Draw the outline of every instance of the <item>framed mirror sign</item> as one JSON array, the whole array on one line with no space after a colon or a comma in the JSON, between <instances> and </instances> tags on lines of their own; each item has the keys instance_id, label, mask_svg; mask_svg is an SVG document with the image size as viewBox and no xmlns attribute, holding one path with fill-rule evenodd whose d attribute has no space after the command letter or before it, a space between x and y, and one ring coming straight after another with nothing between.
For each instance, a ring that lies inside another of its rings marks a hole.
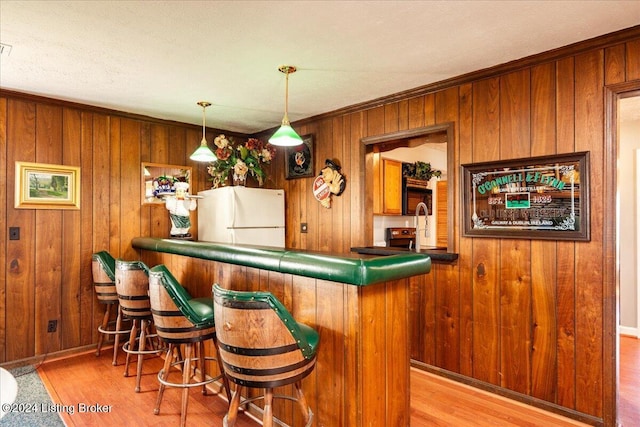
<instances>
[{"instance_id":1,"label":"framed mirror sign","mask_svg":"<svg viewBox=\"0 0 640 427\"><path fill-rule=\"evenodd\" d=\"M192 168L187 166L173 165L143 162L141 168L142 204L165 204L164 197L175 193L175 184L178 182L185 182L190 185ZM190 189L186 191L190 192Z\"/></svg>"},{"instance_id":2,"label":"framed mirror sign","mask_svg":"<svg viewBox=\"0 0 640 427\"><path fill-rule=\"evenodd\" d=\"M469 237L513 238L590 241L589 182L589 152L579 152L568 154L469 164L462 165L463 189L463 235Z\"/></svg>"}]
</instances>

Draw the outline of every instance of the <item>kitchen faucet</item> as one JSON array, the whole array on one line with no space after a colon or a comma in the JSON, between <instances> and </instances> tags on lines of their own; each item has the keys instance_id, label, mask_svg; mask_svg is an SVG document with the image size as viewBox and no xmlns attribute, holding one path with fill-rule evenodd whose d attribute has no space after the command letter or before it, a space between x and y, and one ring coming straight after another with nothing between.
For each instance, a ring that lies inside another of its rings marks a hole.
<instances>
[{"instance_id":1,"label":"kitchen faucet","mask_svg":"<svg viewBox=\"0 0 640 427\"><path fill-rule=\"evenodd\" d=\"M416 240L415 246L416 252L420 252L421 242L420 234L420 230L418 225L420 208L422 207L424 209L425 217L425 227L424 229L425 237L427 237L428 229L428 212L426 204L423 202L417 203L415 214L414 223L416 230L416 237L415 242Z\"/></svg>"}]
</instances>

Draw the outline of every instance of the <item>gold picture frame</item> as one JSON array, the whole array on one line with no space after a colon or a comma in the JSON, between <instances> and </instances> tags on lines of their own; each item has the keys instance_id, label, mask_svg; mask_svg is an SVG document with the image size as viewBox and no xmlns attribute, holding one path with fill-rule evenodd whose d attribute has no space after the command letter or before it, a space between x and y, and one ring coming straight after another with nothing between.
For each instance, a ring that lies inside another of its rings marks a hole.
<instances>
[{"instance_id":1,"label":"gold picture frame","mask_svg":"<svg viewBox=\"0 0 640 427\"><path fill-rule=\"evenodd\" d=\"M15 208L22 209L67 209L76 210L80 209L80 167L50 164L15 161Z\"/></svg>"}]
</instances>

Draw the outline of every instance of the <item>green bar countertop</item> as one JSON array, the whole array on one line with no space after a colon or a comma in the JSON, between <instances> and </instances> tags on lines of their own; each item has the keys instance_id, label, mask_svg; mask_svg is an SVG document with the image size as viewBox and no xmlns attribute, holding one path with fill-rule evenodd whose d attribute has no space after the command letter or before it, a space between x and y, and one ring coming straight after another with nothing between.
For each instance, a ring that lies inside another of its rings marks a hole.
<instances>
[{"instance_id":1,"label":"green bar countertop","mask_svg":"<svg viewBox=\"0 0 640 427\"><path fill-rule=\"evenodd\" d=\"M267 270L360 286L364 286L429 273L431 268L431 258L422 254L411 253L385 256L376 256L350 253L346 254L338 254L246 245L203 242L145 237L133 238L132 244L135 249L167 253L257 268Z\"/></svg>"}]
</instances>

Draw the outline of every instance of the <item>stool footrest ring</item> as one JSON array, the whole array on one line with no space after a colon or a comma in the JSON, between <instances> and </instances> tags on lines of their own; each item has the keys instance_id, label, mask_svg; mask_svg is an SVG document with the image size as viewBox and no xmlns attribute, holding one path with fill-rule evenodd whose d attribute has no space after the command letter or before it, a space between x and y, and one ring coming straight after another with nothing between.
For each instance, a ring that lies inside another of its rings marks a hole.
<instances>
[{"instance_id":1,"label":"stool footrest ring","mask_svg":"<svg viewBox=\"0 0 640 427\"><path fill-rule=\"evenodd\" d=\"M191 382L187 384L170 382L162 379L164 373L164 369L161 369L157 376L160 383L166 386L173 387L181 388L185 388L201 386L212 383L222 378L222 375L220 375L206 379L206 380L195 383ZM179 360L171 363L170 368L178 365L184 365L185 360ZM217 359L213 357L205 357L205 361L217 361ZM195 361L196 359L190 359Z\"/></svg>"},{"instance_id":2,"label":"stool footrest ring","mask_svg":"<svg viewBox=\"0 0 640 427\"><path fill-rule=\"evenodd\" d=\"M241 399L239 406L241 407L249 404L255 401L264 399L264 395L260 395L252 398L245 399ZM274 394L272 399L284 399L289 400L294 402L298 402L298 399L292 396L284 395L278 395ZM310 408L308 408L309 421L305 425L305 427L309 427L312 425L313 419L314 414ZM228 414L226 414L223 419L223 427L227 427L227 420Z\"/></svg>"},{"instance_id":3,"label":"stool footrest ring","mask_svg":"<svg viewBox=\"0 0 640 427\"><path fill-rule=\"evenodd\" d=\"M166 351L168 347L160 347L154 348L147 350L142 351L138 350L130 350L130 341L128 341L123 344L122 348L124 352L132 354L141 354L145 355L150 354L157 354ZM159 336L156 334L151 334L146 336L146 339L153 339ZM138 341L140 337L136 337L136 341Z\"/></svg>"}]
</instances>

